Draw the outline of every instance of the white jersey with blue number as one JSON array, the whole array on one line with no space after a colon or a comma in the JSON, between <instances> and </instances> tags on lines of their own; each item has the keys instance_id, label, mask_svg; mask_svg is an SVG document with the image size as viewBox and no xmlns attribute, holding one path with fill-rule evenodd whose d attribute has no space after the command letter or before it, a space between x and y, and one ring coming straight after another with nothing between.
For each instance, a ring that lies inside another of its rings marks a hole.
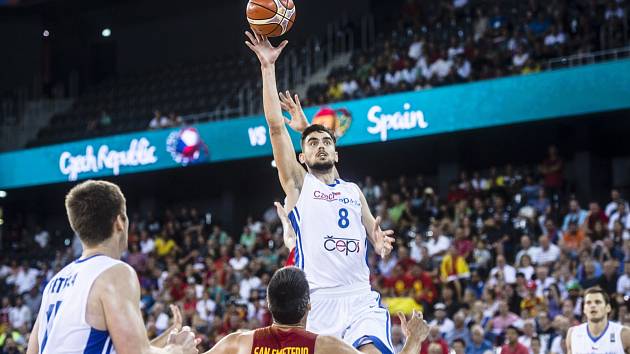
<instances>
[{"instance_id":1,"label":"white jersey with blue number","mask_svg":"<svg viewBox=\"0 0 630 354\"><path fill-rule=\"evenodd\" d=\"M106 270L115 265L125 263L103 255L95 255L84 259L77 260L65 267L51 279L44 290L41 307L38 317L39 323L38 340L39 354L115 354L116 352L108 332L92 328L86 321L87 300L94 281Z\"/></svg>"},{"instance_id":2,"label":"white jersey with blue number","mask_svg":"<svg viewBox=\"0 0 630 354\"><path fill-rule=\"evenodd\" d=\"M604 331L597 337L593 337L589 332L587 323L581 324L572 328L571 333L571 348L573 354L611 354L624 353L621 337L621 333L623 326L616 322L609 321Z\"/></svg>"},{"instance_id":3,"label":"white jersey with blue number","mask_svg":"<svg viewBox=\"0 0 630 354\"><path fill-rule=\"evenodd\" d=\"M360 190L356 184L337 179L333 185L327 185L307 172L296 207L288 214L297 237L295 265L304 270L311 290L352 285L364 285L369 291L369 269L367 263L367 234L362 222Z\"/></svg>"}]
</instances>

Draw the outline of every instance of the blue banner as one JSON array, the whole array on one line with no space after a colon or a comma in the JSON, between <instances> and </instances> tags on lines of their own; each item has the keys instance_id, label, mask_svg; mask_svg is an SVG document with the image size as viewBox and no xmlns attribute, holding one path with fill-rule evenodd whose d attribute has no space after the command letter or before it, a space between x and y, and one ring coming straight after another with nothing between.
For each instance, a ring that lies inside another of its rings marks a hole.
<instances>
[{"instance_id":1,"label":"blue banner","mask_svg":"<svg viewBox=\"0 0 630 354\"><path fill-rule=\"evenodd\" d=\"M337 131L339 146L373 143L472 129L630 108L630 59L524 76L511 77L420 91L395 94L333 104L328 107L314 107L306 109L306 114L314 122L327 125ZM272 155L266 123L262 115L201 124L190 127L156 131L147 131L80 141L0 154L0 188L4 189L171 168L222 161ZM295 147L299 150L299 135L292 134Z\"/></svg>"}]
</instances>

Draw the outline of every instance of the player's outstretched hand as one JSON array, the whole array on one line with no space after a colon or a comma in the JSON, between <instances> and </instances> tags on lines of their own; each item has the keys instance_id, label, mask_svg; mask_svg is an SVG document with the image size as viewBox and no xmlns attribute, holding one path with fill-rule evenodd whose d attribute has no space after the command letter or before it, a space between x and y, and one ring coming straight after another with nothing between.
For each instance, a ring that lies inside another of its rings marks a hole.
<instances>
[{"instance_id":1,"label":"player's outstretched hand","mask_svg":"<svg viewBox=\"0 0 630 354\"><path fill-rule=\"evenodd\" d=\"M183 354L198 354L197 345L202 341L198 338L195 338L195 334L192 332L190 327L184 326L179 331L173 330L169 335L167 343L168 345L172 345L181 346Z\"/></svg>"},{"instance_id":2,"label":"player's outstretched hand","mask_svg":"<svg viewBox=\"0 0 630 354\"><path fill-rule=\"evenodd\" d=\"M286 93L279 92L280 103L283 110L287 111L290 115L291 119L285 119L290 128L297 132L301 133L310 125L302 108L298 95L296 94L292 97L289 91L284 92Z\"/></svg>"},{"instance_id":3,"label":"player's outstretched hand","mask_svg":"<svg viewBox=\"0 0 630 354\"><path fill-rule=\"evenodd\" d=\"M267 37L259 34L246 31L245 34L249 40L246 40L245 43L257 56L260 62L263 67L268 67L274 65L279 56L284 48L288 42L287 40L282 41L277 47L272 46Z\"/></svg>"},{"instance_id":4,"label":"player's outstretched hand","mask_svg":"<svg viewBox=\"0 0 630 354\"><path fill-rule=\"evenodd\" d=\"M391 236L395 235L393 230L387 230L383 231L380 227L381 218L380 216L376 218L373 229L373 233L375 241L375 250L383 259L392 252L393 248L393 244L396 240Z\"/></svg>"},{"instance_id":5,"label":"player's outstretched hand","mask_svg":"<svg viewBox=\"0 0 630 354\"><path fill-rule=\"evenodd\" d=\"M169 306L173 317L173 322L171 330L177 330L178 332L182 329L183 323L183 318L181 312L181 311L177 305L172 304Z\"/></svg>"},{"instance_id":6,"label":"player's outstretched hand","mask_svg":"<svg viewBox=\"0 0 630 354\"><path fill-rule=\"evenodd\" d=\"M398 312L398 316L401 322L401 328L405 337L408 338L412 336L418 338L422 342L426 339L429 333L429 326L427 322L423 318L422 312L416 312L414 308L410 321L407 321L406 316L402 312Z\"/></svg>"}]
</instances>

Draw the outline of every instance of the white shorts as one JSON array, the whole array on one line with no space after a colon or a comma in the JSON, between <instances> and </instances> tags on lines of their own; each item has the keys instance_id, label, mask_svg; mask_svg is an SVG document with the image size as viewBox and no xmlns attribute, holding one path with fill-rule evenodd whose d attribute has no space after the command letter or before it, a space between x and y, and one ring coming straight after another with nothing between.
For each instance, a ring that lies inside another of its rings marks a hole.
<instances>
[{"instance_id":1,"label":"white shorts","mask_svg":"<svg viewBox=\"0 0 630 354\"><path fill-rule=\"evenodd\" d=\"M394 353L391 341L391 322L389 312L380 302L380 294L365 286L351 286L328 289L319 289L312 292L310 298L312 308L308 316L306 330L319 334L336 336L357 349L361 346L367 344L372 344L383 353L392 354Z\"/></svg>"}]
</instances>

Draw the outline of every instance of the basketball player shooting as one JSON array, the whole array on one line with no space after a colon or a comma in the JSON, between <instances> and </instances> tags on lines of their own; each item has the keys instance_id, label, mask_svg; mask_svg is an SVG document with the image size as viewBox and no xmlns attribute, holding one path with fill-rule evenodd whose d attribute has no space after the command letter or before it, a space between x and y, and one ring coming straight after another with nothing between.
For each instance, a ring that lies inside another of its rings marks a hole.
<instances>
[{"instance_id":1,"label":"basketball player shooting","mask_svg":"<svg viewBox=\"0 0 630 354\"><path fill-rule=\"evenodd\" d=\"M309 300L309 284L303 271L296 267L284 267L275 272L270 281L267 288L267 301L273 320L273 324L267 327L245 332L236 332L226 336L210 350L204 354L261 354L284 353L315 354L326 353L346 354L359 353L356 349L334 336L320 335L305 330L308 314L311 307ZM416 354L420 352L421 345L428 335L430 328L420 313L413 313L409 321L401 315L401 324L403 332L407 339L401 354Z\"/></svg>"},{"instance_id":2,"label":"basketball player shooting","mask_svg":"<svg viewBox=\"0 0 630 354\"><path fill-rule=\"evenodd\" d=\"M286 205L291 223L297 237L295 252L295 264L305 272L310 287L312 310L309 314L306 329L316 333L335 336L365 353L393 353L390 335L391 322L388 311L380 305L380 295L371 290L367 261L367 243L369 239L376 252L383 257L392 252L393 232L380 230L379 221L373 217L364 196L358 186L335 177L334 165L339 160L335 145L336 139L333 132L321 125L311 125L303 131L301 139L302 151L297 159L282 113L275 78L275 63L287 41L282 42L274 48L266 37L246 32L248 39L245 43L257 56L261 64L264 112L268 124L274 159L277 165L280 183L287 197Z\"/></svg>"},{"instance_id":3,"label":"basketball player shooting","mask_svg":"<svg viewBox=\"0 0 630 354\"><path fill-rule=\"evenodd\" d=\"M584 296L584 306L583 311L588 322L569 328L566 339L567 354L599 354L622 353L630 353L630 328L609 320L608 315L611 311L610 299L607 293L602 289L598 287L593 287L586 290Z\"/></svg>"},{"instance_id":4,"label":"basketball player shooting","mask_svg":"<svg viewBox=\"0 0 630 354\"><path fill-rule=\"evenodd\" d=\"M135 270L119 259L127 248L128 236L128 222L125 197L116 185L103 181L86 181L72 188L66 197L66 210L71 227L78 235L83 247L81 258L69 264L54 276L44 289L41 306L28 343L27 354L42 354L55 353L78 354L90 353L119 354L196 354L198 341L187 326L180 331L170 331L150 342L147 336L140 309L140 285ZM178 310L172 307L177 322L181 322Z\"/></svg>"}]
</instances>

